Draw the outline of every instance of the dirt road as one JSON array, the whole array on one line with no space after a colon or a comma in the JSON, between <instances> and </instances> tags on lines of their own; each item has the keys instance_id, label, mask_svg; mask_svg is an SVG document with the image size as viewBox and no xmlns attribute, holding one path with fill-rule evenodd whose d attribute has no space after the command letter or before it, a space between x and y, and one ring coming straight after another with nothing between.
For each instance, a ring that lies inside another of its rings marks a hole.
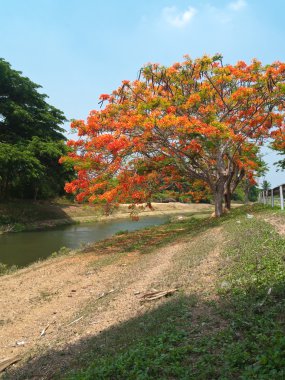
<instances>
[{"instance_id":1,"label":"dirt road","mask_svg":"<svg viewBox=\"0 0 285 380\"><path fill-rule=\"evenodd\" d=\"M22 360L16 365L18 378L37 379L50 379L57 370L66 367L77 354L76 350L63 357L56 353L68 346L73 345L84 337L93 336L113 326L140 315L164 302L164 297L153 302L141 303L141 296L152 290L179 289L178 293L196 293L205 298L216 297L212 292L219 265L219 247L223 242L222 228L215 228L190 239L186 237L146 254L137 252L97 253L91 252L52 259L36 264L12 274L0 278L0 359L9 358L18 355ZM49 362L46 355L47 352L51 352ZM38 360L40 356L45 356L45 361ZM207 249L201 249L201 244L205 244ZM200 249L200 255L194 255ZM10 378L16 378L14 373ZM23 366L23 372L19 369Z\"/></svg>"}]
</instances>

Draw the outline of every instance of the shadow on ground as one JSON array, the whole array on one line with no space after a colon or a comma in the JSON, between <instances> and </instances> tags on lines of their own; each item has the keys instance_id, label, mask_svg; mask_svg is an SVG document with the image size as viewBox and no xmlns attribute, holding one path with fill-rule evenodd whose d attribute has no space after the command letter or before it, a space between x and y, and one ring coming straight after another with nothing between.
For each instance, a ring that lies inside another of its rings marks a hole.
<instances>
[{"instance_id":1,"label":"shadow on ground","mask_svg":"<svg viewBox=\"0 0 285 380\"><path fill-rule=\"evenodd\" d=\"M36 379L100 379L105 380L156 379L199 379L204 380L241 378L250 379L283 379L285 343L283 338L285 329L282 311L273 298L261 306L255 297L257 289L250 288L246 294L237 295L229 293L223 298L215 301L203 301L195 296L177 295L163 301L159 301L156 308L139 316L101 332L97 335L81 339L77 342L58 350L52 349L14 369L10 369L4 377L5 380ZM84 374L78 374L81 368L86 369L93 364ZM285 283L273 285L280 289L284 287Z\"/></svg>"}]
</instances>

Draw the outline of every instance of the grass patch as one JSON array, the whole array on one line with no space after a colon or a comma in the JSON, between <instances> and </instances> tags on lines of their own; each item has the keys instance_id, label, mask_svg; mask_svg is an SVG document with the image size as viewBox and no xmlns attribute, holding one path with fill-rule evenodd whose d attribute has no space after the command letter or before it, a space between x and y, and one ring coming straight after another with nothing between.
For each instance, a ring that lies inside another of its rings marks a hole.
<instances>
[{"instance_id":1,"label":"grass patch","mask_svg":"<svg viewBox=\"0 0 285 380\"><path fill-rule=\"evenodd\" d=\"M94 244L90 244L88 248L82 250L82 252L93 252L97 254L108 253L108 254L120 252L127 252L138 251L142 253L148 253L159 247L163 246L184 236L190 236L190 234L196 234L200 232L204 229L210 226L215 226L218 222L214 219L210 220L204 215L204 223L201 223L201 219L196 219L196 217L192 217L184 220L166 223L162 225L150 227L136 231L131 232L125 231L120 231L112 237L96 243Z\"/></svg>"},{"instance_id":2,"label":"grass patch","mask_svg":"<svg viewBox=\"0 0 285 380\"><path fill-rule=\"evenodd\" d=\"M73 249L71 249L67 247L64 246L59 249L59 250L52 253L51 256L52 257L64 256L69 254L74 251L71 250Z\"/></svg>"},{"instance_id":3,"label":"grass patch","mask_svg":"<svg viewBox=\"0 0 285 380\"><path fill-rule=\"evenodd\" d=\"M216 287L217 299L210 301L201 300L181 294L179 298L167 302L153 311L104 332L90 342L90 347L85 354L78 357L77 369L65 376L64 379L141 379L199 379L249 379L268 380L285 378L285 320L284 316L285 304L285 241L268 223L256 218L248 219L246 214L251 213L263 215L276 211L260 206L235 210L229 215L219 220L185 221L145 231L136 244L142 246L151 244L158 245L191 232L192 236L217 225L222 225L227 241L223 248L224 265ZM195 315L195 309L199 307L205 310L205 314ZM147 231L152 233L153 239L149 238Z\"/></svg>"},{"instance_id":4,"label":"grass patch","mask_svg":"<svg viewBox=\"0 0 285 380\"><path fill-rule=\"evenodd\" d=\"M119 230L121 231L117 231L115 235L119 236L122 235L128 234L129 231L127 230Z\"/></svg>"},{"instance_id":5,"label":"grass patch","mask_svg":"<svg viewBox=\"0 0 285 380\"><path fill-rule=\"evenodd\" d=\"M7 265L0 262L0 276L13 273L14 272L19 268L16 265L10 266Z\"/></svg>"}]
</instances>

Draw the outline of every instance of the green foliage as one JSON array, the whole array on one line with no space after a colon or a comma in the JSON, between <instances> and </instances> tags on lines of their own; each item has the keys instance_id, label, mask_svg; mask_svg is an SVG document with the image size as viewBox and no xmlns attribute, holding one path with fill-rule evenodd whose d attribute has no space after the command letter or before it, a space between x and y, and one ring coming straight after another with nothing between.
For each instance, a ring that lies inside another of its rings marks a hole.
<instances>
[{"instance_id":1,"label":"green foliage","mask_svg":"<svg viewBox=\"0 0 285 380\"><path fill-rule=\"evenodd\" d=\"M63 140L62 132L64 131L60 126L66 119L61 111L48 104L46 101L47 96L38 92L41 86L34 83L28 78L22 76L21 72L13 70L8 62L0 58L0 142L13 143L24 140L30 140L33 136L37 136L45 140L49 139L54 140Z\"/></svg>"},{"instance_id":2,"label":"green foliage","mask_svg":"<svg viewBox=\"0 0 285 380\"><path fill-rule=\"evenodd\" d=\"M285 158L281 160L280 160L276 163L274 164L282 170L285 170ZM279 154L282 154L284 157L285 153L285 150L281 153Z\"/></svg>"},{"instance_id":3,"label":"green foliage","mask_svg":"<svg viewBox=\"0 0 285 380\"><path fill-rule=\"evenodd\" d=\"M0 276L4 275L9 274L17 270L17 266L16 265L10 266L8 267L7 265L0 262Z\"/></svg>"},{"instance_id":4,"label":"green foliage","mask_svg":"<svg viewBox=\"0 0 285 380\"><path fill-rule=\"evenodd\" d=\"M269 183L267 180L264 180L261 185L262 190L265 191L269 190L271 187L270 181Z\"/></svg>"},{"instance_id":5,"label":"green foliage","mask_svg":"<svg viewBox=\"0 0 285 380\"><path fill-rule=\"evenodd\" d=\"M118 236L127 234L130 232L127 230L120 230L116 232L116 233L114 234Z\"/></svg>"},{"instance_id":6,"label":"green foliage","mask_svg":"<svg viewBox=\"0 0 285 380\"><path fill-rule=\"evenodd\" d=\"M63 141L42 141L37 137L33 137L32 140L24 143L10 144L0 142L0 195L3 199L9 195L20 198L34 198L47 199L62 194L65 181L72 177L73 173L72 168L67 165L59 165L58 161L62 154L66 153L67 149Z\"/></svg>"},{"instance_id":7,"label":"green foliage","mask_svg":"<svg viewBox=\"0 0 285 380\"><path fill-rule=\"evenodd\" d=\"M191 346L186 343L185 334L181 331L172 331L170 328L170 331L166 331L160 335L146 340L137 344L132 350L117 354L115 361L111 356L104 360L99 360L90 367L86 373L80 373L70 378L75 379L83 379L87 380L96 379L112 379L116 380L123 379L138 379L142 380L155 379L187 379L191 372L190 369L186 370L180 364L184 362L184 358L191 352Z\"/></svg>"},{"instance_id":8,"label":"green foliage","mask_svg":"<svg viewBox=\"0 0 285 380\"><path fill-rule=\"evenodd\" d=\"M242 186L238 186L232 196L232 200L237 201L241 201L242 203L245 199L245 196L243 187Z\"/></svg>"},{"instance_id":9,"label":"green foliage","mask_svg":"<svg viewBox=\"0 0 285 380\"><path fill-rule=\"evenodd\" d=\"M51 254L51 257L55 257L68 255L71 251L71 249L67 247L64 246L62 247L57 251L56 251Z\"/></svg>"},{"instance_id":10,"label":"green foliage","mask_svg":"<svg viewBox=\"0 0 285 380\"><path fill-rule=\"evenodd\" d=\"M242 181L237 187L234 192L232 196L232 200L236 201L245 202L249 201L252 202L256 202L258 198L259 193L259 189L256 185L252 185L247 181Z\"/></svg>"},{"instance_id":11,"label":"green foliage","mask_svg":"<svg viewBox=\"0 0 285 380\"><path fill-rule=\"evenodd\" d=\"M255 186L251 186L249 190L249 201L254 202L256 202L258 198L259 192L259 191L258 187L254 185Z\"/></svg>"},{"instance_id":12,"label":"green foliage","mask_svg":"<svg viewBox=\"0 0 285 380\"><path fill-rule=\"evenodd\" d=\"M69 164L61 165L57 162L61 156L68 153L64 142L65 138L62 133L63 129L59 126L66 120L62 112L48 104L45 100L47 96L38 92L40 87L16 71L4 60L0 58L0 198L14 197L19 198L50 198L63 193L64 182L72 178L73 170Z\"/></svg>"}]
</instances>

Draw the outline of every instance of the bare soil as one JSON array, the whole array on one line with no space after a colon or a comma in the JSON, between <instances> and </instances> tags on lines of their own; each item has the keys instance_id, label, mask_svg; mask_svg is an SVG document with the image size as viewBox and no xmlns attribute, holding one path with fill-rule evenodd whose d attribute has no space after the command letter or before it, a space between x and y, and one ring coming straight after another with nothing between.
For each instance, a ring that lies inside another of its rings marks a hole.
<instances>
[{"instance_id":1,"label":"bare soil","mask_svg":"<svg viewBox=\"0 0 285 380\"><path fill-rule=\"evenodd\" d=\"M284 235L285 235L285 229L284 216L282 216L279 214L270 214L265 217L267 218L263 218L263 220L271 224L277 230L279 234Z\"/></svg>"},{"instance_id":2,"label":"bare soil","mask_svg":"<svg viewBox=\"0 0 285 380\"><path fill-rule=\"evenodd\" d=\"M203 300L217 299L214 288L221 267L220 250L224 240L221 227L212 229L193 238L184 238L157 249L148 254L137 252L90 252L55 258L31 266L0 278L0 360L20 355L21 361L8 370L7 377L11 379L21 378L30 379L51 379L57 371L68 366L81 348L64 356L53 354L51 363L41 362L38 358L51 351L55 353L87 337L95 336L110 328L130 319L139 316L165 302L164 298L149 302L141 303L142 295L152 290L163 290L176 287L180 290L171 297L176 297L180 292L198 295L201 302L195 308L194 317L207 313Z\"/></svg>"}]
</instances>

